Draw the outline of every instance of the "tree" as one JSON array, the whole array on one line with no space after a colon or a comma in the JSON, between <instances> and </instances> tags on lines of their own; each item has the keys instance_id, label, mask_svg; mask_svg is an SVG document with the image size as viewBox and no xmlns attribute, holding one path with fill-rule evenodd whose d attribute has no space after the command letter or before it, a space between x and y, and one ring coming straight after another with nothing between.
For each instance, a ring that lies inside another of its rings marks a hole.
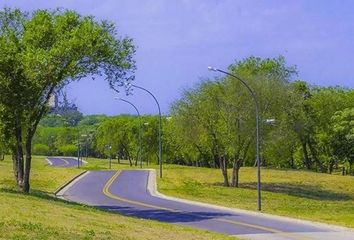
<instances>
[{"instance_id":1,"label":"tree","mask_svg":"<svg viewBox=\"0 0 354 240\"><path fill-rule=\"evenodd\" d=\"M133 57L135 50L131 39L126 37L117 39L114 25L106 21L98 22L91 16L84 17L73 11L68 10L60 11L37 10L32 13L22 12L18 9L13 10L6 8L0 12L0 120L3 124L3 130L11 145L15 178L18 185L24 192L29 192L30 186L30 179L32 139L35 133L40 120L48 110L47 104L52 93L72 81L79 80L90 75L104 76L111 88L116 89L125 82L133 80L135 67Z\"/></svg>"},{"instance_id":2,"label":"tree","mask_svg":"<svg viewBox=\"0 0 354 240\"><path fill-rule=\"evenodd\" d=\"M332 118L336 112L344 109L353 107L354 95L352 90L346 89L339 87L311 87L305 82L301 81L297 81L292 84L293 94L298 95L299 96L297 101L293 101L293 107L288 110L289 118L288 116L289 125L296 132L301 148L303 161L303 165L308 169L314 169L318 171L332 173L334 166L338 164L338 159L335 157L334 150L331 143L333 134L333 123Z\"/></svg>"},{"instance_id":3,"label":"tree","mask_svg":"<svg viewBox=\"0 0 354 240\"><path fill-rule=\"evenodd\" d=\"M181 99L175 102L171 112L176 134L181 134L174 138L179 141L175 143L188 151L178 150L187 158L200 158L212 165L220 168L222 173L224 186L230 186L227 168L232 167L232 177L231 186L238 187L239 170L243 164L253 165L254 161L255 149L251 148L255 143L255 119L254 102L246 88L236 79L227 76L213 81L203 81L194 88L185 91ZM237 61L229 67L229 71L243 79L255 92L259 100L263 146L274 140L275 135L283 134L283 132L263 127L262 121L267 118L276 118L280 123L287 117L286 110L289 104L287 100L289 95L289 80L297 73L294 67L286 65L283 57L271 59L265 59L250 57L241 61ZM262 162L265 166L267 157L263 155ZM200 154L194 155L190 152L197 152ZM278 148L274 143L272 148ZM272 134L273 138L267 137ZM272 151L268 148L268 153Z\"/></svg>"},{"instance_id":4,"label":"tree","mask_svg":"<svg viewBox=\"0 0 354 240\"><path fill-rule=\"evenodd\" d=\"M77 145L71 144L67 144L65 145L59 146L58 150L61 155L68 156L74 156L77 152Z\"/></svg>"},{"instance_id":5,"label":"tree","mask_svg":"<svg viewBox=\"0 0 354 240\"><path fill-rule=\"evenodd\" d=\"M97 126L102 122L108 118L106 115L87 115L89 116L84 116L82 120L79 123L80 126Z\"/></svg>"},{"instance_id":6,"label":"tree","mask_svg":"<svg viewBox=\"0 0 354 240\"><path fill-rule=\"evenodd\" d=\"M34 144L33 147L33 154L38 155L46 156L50 154L50 149L48 145L40 144Z\"/></svg>"},{"instance_id":7,"label":"tree","mask_svg":"<svg viewBox=\"0 0 354 240\"><path fill-rule=\"evenodd\" d=\"M343 110L336 112L332 118L333 128L333 133L331 141L334 151L334 155L340 159L344 160L343 162L347 161L349 166L349 171L353 176L354 152L354 108L347 108Z\"/></svg>"},{"instance_id":8,"label":"tree","mask_svg":"<svg viewBox=\"0 0 354 240\"><path fill-rule=\"evenodd\" d=\"M310 145L310 149L314 149L312 146L313 142L314 124L313 117L313 112L309 105L308 101L312 96L310 86L306 82L302 81L296 81L291 84L291 89L292 93L290 96L292 100L290 104L290 108L286 110L287 114L287 121L288 125L296 134L300 143L302 152L303 160L303 165L308 169L312 169L313 162L308 151Z\"/></svg>"}]
</instances>

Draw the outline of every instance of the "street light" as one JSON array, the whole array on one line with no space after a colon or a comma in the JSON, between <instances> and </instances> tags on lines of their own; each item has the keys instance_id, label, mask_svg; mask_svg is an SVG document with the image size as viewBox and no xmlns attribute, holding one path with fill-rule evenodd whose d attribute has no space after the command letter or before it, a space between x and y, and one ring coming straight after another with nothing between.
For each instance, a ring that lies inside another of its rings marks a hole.
<instances>
[{"instance_id":1,"label":"street light","mask_svg":"<svg viewBox=\"0 0 354 240\"><path fill-rule=\"evenodd\" d=\"M253 90L247 85L245 81L238 77L228 72L209 66L208 68L211 72L212 71L220 72L224 74L232 77L240 81L248 90L255 103L256 124L256 151L257 171L257 196L258 194L257 203L257 207L258 211L261 211L261 185L260 164L260 159L259 154L260 156L259 137L259 105L257 97Z\"/></svg>"},{"instance_id":2,"label":"street light","mask_svg":"<svg viewBox=\"0 0 354 240\"><path fill-rule=\"evenodd\" d=\"M104 146L109 149L109 169L111 169L111 163L112 165L111 161L112 161L111 155L111 151L112 147L110 143L109 145L107 144Z\"/></svg>"},{"instance_id":3,"label":"street light","mask_svg":"<svg viewBox=\"0 0 354 240\"><path fill-rule=\"evenodd\" d=\"M87 139L88 135L87 134L83 134L79 137L83 137L85 140L85 150L81 150L84 151L85 151L82 155L80 160L81 162L81 167L83 164L83 158L85 154L86 156L86 160L87 158Z\"/></svg>"},{"instance_id":4,"label":"street light","mask_svg":"<svg viewBox=\"0 0 354 240\"><path fill-rule=\"evenodd\" d=\"M129 104L136 110L139 120L139 126L138 141L139 146L138 157L138 161L140 161L140 168L142 168L142 164L141 151L142 147L140 146L142 146L141 137L141 125L142 127L141 121L141 117L139 111L135 105L129 101L126 100L121 98L115 97L115 99L125 102Z\"/></svg>"},{"instance_id":5,"label":"street light","mask_svg":"<svg viewBox=\"0 0 354 240\"><path fill-rule=\"evenodd\" d=\"M266 124L270 124L271 125L276 123L276 120L274 119L266 119L265 122Z\"/></svg>"},{"instance_id":6,"label":"street light","mask_svg":"<svg viewBox=\"0 0 354 240\"><path fill-rule=\"evenodd\" d=\"M161 138L162 126L162 120L160 106L158 101L154 95L148 90L140 86L139 86L132 84L127 85L132 87L140 89L146 92L152 96L156 103L158 108L159 114L159 133L158 137L159 143L159 158L160 174L160 178L162 178L162 142Z\"/></svg>"},{"instance_id":7,"label":"street light","mask_svg":"<svg viewBox=\"0 0 354 240\"><path fill-rule=\"evenodd\" d=\"M78 129L77 140L77 158L78 168L80 168L80 132Z\"/></svg>"}]
</instances>

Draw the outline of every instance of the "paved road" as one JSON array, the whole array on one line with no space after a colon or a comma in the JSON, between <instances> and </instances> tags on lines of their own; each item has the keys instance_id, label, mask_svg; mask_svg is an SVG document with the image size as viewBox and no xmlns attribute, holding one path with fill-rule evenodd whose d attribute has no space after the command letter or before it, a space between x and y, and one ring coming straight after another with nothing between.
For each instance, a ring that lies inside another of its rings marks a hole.
<instances>
[{"instance_id":1,"label":"paved road","mask_svg":"<svg viewBox=\"0 0 354 240\"><path fill-rule=\"evenodd\" d=\"M50 165L57 167L68 167L66 168L73 167L77 167L78 163L77 158L73 157L47 157L47 161L48 161ZM84 163L83 161L82 163ZM80 163L81 165L81 162Z\"/></svg>"},{"instance_id":2,"label":"paved road","mask_svg":"<svg viewBox=\"0 0 354 240\"><path fill-rule=\"evenodd\" d=\"M161 221L176 224L186 225L218 232L230 235L235 235L247 239L337 239L354 239L354 234L346 232L338 232L331 228L319 225L287 220L253 214L249 214L244 212L237 213L233 211L222 210L218 210L214 208L189 204L177 201L169 200L151 195L147 189L149 171L145 170L125 170L120 172L112 171L95 171L89 172L79 178L61 192L62 197L68 200L83 203L118 212L125 215Z\"/></svg>"}]
</instances>

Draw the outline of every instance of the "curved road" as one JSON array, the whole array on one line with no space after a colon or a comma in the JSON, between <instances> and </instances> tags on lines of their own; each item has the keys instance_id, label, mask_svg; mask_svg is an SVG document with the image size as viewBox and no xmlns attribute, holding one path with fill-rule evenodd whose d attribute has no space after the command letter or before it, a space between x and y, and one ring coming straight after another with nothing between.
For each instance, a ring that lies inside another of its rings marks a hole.
<instances>
[{"instance_id":1,"label":"curved road","mask_svg":"<svg viewBox=\"0 0 354 240\"><path fill-rule=\"evenodd\" d=\"M236 235L241 238L250 239L305 239L349 239L354 239L354 232L347 231L343 231L339 228L309 223L300 221L249 213L242 211L238 212L230 210L224 210L171 200L151 195L147 188L150 171L146 170L125 170L121 171L90 171L78 178L66 187L58 194L61 198L94 206L121 213L125 215L161 221L176 224L181 224L223 233L229 235Z\"/></svg>"},{"instance_id":2,"label":"curved road","mask_svg":"<svg viewBox=\"0 0 354 240\"><path fill-rule=\"evenodd\" d=\"M78 165L78 163L77 158L73 157L48 157L46 158L48 162L51 166L60 167L68 167L66 168L73 167L77 167ZM81 166L81 161L80 164ZM83 161L82 163L84 163Z\"/></svg>"}]
</instances>

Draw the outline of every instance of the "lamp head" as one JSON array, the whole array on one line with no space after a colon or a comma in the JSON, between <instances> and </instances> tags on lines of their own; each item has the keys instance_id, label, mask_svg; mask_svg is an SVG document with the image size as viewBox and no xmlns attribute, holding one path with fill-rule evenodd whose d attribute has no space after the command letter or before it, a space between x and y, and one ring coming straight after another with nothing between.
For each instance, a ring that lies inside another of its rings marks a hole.
<instances>
[{"instance_id":1,"label":"lamp head","mask_svg":"<svg viewBox=\"0 0 354 240\"><path fill-rule=\"evenodd\" d=\"M115 100L124 101L126 101L122 98L118 97L114 97Z\"/></svg>"},{"instance_id":2,"label":"lamp head","mask_svg":"<svg viewBox=\"0 0 354 240\"><path fill-rule=\"evenodd\" d=\"M276 120L274 119L266 119L265 122L267 124L275 124L276 122Z\"/></svg>"},{"instance_id":3,"label":"lamp head","mask_svg":"<svg viewBox=\"0 0 354 240\"><path fill-rule=\"evenodd\" d=\"M212 71L216 71L218 70L214 67L210 66L208 66L208 70Z\"/></svg>"}]
</instances>

